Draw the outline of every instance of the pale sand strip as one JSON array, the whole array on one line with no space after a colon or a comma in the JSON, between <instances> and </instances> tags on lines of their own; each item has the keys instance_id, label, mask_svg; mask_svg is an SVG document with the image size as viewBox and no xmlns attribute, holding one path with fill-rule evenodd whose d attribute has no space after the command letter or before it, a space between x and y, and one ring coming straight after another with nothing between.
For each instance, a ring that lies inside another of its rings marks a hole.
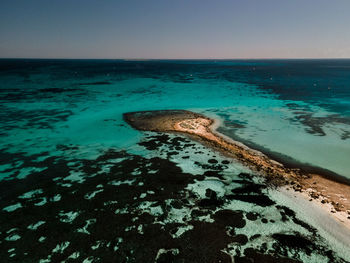
<instances>
[{"instance_id":1,"label":"pale sand strip","mask_svg":"<svg viewBox=\"0 0 350 263\"><path fill-rule=\"evenodd\" d=\"M345 258L350 258L350 229L339 220L335 219L333 216L329 216L329 212L319 201L313 202L308 201L307 195L295 191L287 190L285 186L278 187L278 191L270 191L271 198L283 203L286 206L291 208L297 214L298 218L306 222L316 228L321 236L325 238L329 244L334 250Z\"/></svg>"},{"instance_id":2,"label":"pale sand strip","mask_svg":"<svg viewBox=\"0 0 350 263\"><path fill-rule=\"evenodd\" d=\"M233 140L217 132L218 122L202 115L188 111L175 110L173 111L162 111L140 112L128 113L124 115L125 120L136 129L143 130L165 132L179 132L188 135L197 140L215 149L240 161L251 169L266 177L269 182L279 186L287 186L287 188L301 193L300 196L317 204L333 218L340 222L343 225L350 229L350 185L339 183L315 174L308 174L298 169L290 169L283 166L282 164L272 160L262 153L250 148L239 142Z\"/></svg>"}]
</instances>

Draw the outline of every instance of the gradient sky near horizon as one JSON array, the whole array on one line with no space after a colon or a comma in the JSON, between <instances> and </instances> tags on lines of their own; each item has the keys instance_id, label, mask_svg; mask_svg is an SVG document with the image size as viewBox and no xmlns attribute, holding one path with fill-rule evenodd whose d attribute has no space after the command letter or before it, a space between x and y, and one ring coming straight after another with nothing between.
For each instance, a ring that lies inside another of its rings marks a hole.
<instances>
[{"instance_id":1,"label":"gradient sky near horizon","mask_svg":"<svg viewBox=\"0 0 350 263\"><path fill-rule=\"evenodd\" d=\"M195 58L350 58L350 0L216 0L102 0L0 0L0 57L5 58L157 58Z\"/></svg>"}]
</instances>

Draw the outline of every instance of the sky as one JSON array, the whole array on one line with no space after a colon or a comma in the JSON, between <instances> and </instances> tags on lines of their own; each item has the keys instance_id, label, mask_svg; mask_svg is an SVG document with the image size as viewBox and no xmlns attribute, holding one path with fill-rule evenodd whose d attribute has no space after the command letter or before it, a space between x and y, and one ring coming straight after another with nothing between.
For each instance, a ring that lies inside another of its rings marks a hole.
<instances>
[{"instance_id":1,"label":"sky","mask_svg":"<svg viewBox=\"0 0 350 263\"><path fill-rule=\"evenodd\" d=\"M350 0L137 0L0 0L0 58L83 58L178 59L207 59L266 58L350 58Z\"/></svg>"}]
</instances>

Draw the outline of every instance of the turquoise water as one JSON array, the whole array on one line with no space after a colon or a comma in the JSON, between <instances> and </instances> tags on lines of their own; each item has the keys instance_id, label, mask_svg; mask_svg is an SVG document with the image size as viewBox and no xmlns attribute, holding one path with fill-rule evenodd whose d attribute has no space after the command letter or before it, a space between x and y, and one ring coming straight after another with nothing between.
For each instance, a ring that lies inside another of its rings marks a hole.
<instances>
[{"instance_id":1,"label":"turquoise water","mask_svg":"<svg viewBox=\"0 0 350 263\"><path fill-rule=\"evenodd\" d=\"M118 187L133 186L140 179L116 178L99 182L94 190L89 187L100 174L111 176L111 171L133 166L130 176L141 176L145 172L139 167L155 165L153 157L171 162L163 165L179 167L183 173L201 175L214 169L205 165L212 156L221 162L224 158L197 144L186 153L186 147L171 156L171 143L159 140L162 146L154 148L140 145L149 136L158 136L135 131L123 121L122 114L129 111L172 109L186 109L196 111L221 120L220 132L293 163L297 162L323 168L350 180L350 78L350 60L260 61L186 61L54 60L0 60L0 126L0 164L3 214L1 235L7 249L1 253L20 262L26 257L25 244L34 240L23 238L30 228L45 228L50 234L60 223L54 222L49 227L46 219L40 219L40 213L51 211L67 215L67 224L76 217L79 222L73 227L86 235L90 225L97 224L99 217L84 210L86 202L107 192L106 184ZM327 237L327 231L320 231L316 239L312 231L297 224L295 219L283 221L279 213L284 210L271 204L264 206L237 199L224 202L222 208L260 214L259 218L268 218L269 224L246 219L246 227L236 229L235 234L247 236L250 241L228 246L226 252L239 258L247 248L259 249L264 252L311 262L328 262L327 243L331 248L338 263L350 256L344 252L344 242ZM241 173L252 173L230 159L228 167L215 167L224 177L199 179L186 183L182 191L194 194L198 200L205 199L206 189L212 189L219 198L227 198L228 193L245 185L236 177ZM177 235L199 228L199 224L210 224L213 213L209 213L192 225L178 218L177 213L190 214L199 200L169 212L167 219L159 219L165 207L150 204L162 197L144 203L137 203L138 207L156 217L158 221L176 223L179 228ZM41 233L37 240L42 237L51 240L37 259L48 260L80 257L78 259L102 256L96 252L68 250L73 246L79 247L79 241L65 237L59 243ZM293 232L319 241L312 254L297 247L284 251L279 246L289 246L280 241ZM79 192L79 184L83 190L81 207L69 207L70 193ZM96 231L93 245L108 248L108 238ZM19 215L25 218L35 218L36 222L16 221L11 225L6 221L15 219ZM104 196L103 203L118 202L109 194ZM40 189L32 198L20 198L23 194ZM264 189L261 194L273 199L274 193ZM116 208L120 212L137 204ZM106 156L111 150L119 153L115 156ZM150 175L164 170L146 170ZM148 190L140 195L147 196L152 192L157 190ZM171 255L176 256L177 250L171 250ZM298 214L306 221L308 216ZM104 206L96 201L95 207ZM56 207L55 199L61 204ZM35 208L31 214L30 206ZM50 180L46 184L40 181ZM52 183L58 187L52 189ZM119 259L127 255L120 254Z\"/></svg>"},{"instance_id":2,"label":"turquoise water","mask_svg":"<svg viewBox=\"0 0 350 263\"><path fill-rule=\"evenodd\" d=\"M284 154L301 162L325 168L345 177L349 178L350 134L349 97L347 72L349 61L319 61L306 61L299 70L301 62L268 61L260 62L190 62L127 62L117 61L32 62L16 61L10 63L14 69L10 67L6 70L6 61L1 61L4 68L1 75L2 107L2 115L6 115L4 123L6 143L11 143L13 152L26 146L25 152L39 151L55 144L66 143L89 145L95 143L107 146L130 147L135 143L134 137L137 133L122 125L121 113L129 111L161 109L191 109L222 118L226 124L225 130L228 135L234 134L239 137L271 151ZM56 126L53 133L51 129L32 130L23 128L29 122L45 122ZM329 77L317 78L315 71L326 68L331 72ZM66 114L67 118L63 122L55 121L55 114ZM46 116L44 121L29 115L37 112ZM39 138L46 141L31 147ZM282 80L274 81L274 75ZM259 70L259 74L248 73ZM286 82L291 88L282 86Z\"/></svg>"}]
</instances>

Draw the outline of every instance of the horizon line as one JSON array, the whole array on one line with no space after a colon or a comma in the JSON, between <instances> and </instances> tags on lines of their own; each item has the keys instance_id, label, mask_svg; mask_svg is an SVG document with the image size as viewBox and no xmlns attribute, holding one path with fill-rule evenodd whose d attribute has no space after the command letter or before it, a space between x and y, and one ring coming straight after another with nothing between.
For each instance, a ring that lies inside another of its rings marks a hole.
<instances>
[{"instance_id":1,"label":"horizon line","mask_svg":"<svg viewBox=\"0 0 350 263\"><path fill-rule=\"evenodd\" d=\"M136 61L147 61L154 60L152 61L161 60L345 60L350 59L350 57L344 58L339 58L335 57L325 58L320 57L320 58L305 57L291 58L286 57L274 58L269 57L263 58L73 58L75 57L70 58L66 58L52 57L48 58L32 57L0 57L0 60L25 60L23 59L32 60L113 60Z\"/></svg>"}]
</instances>

